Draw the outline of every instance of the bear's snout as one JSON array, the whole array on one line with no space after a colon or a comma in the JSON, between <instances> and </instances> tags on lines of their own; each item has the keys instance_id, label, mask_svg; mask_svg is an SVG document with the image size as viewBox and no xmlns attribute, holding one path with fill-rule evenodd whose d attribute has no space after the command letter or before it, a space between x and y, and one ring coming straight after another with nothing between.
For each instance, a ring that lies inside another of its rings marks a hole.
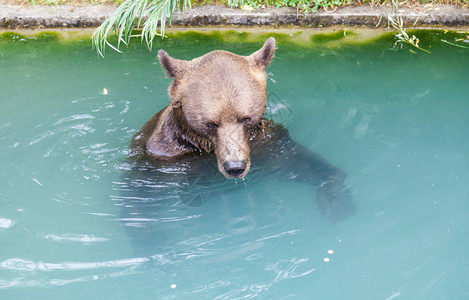
<instances>
[{"instance_id":1,"label":"bear's snout","mask_svg":"<svg viewBox=\"0 0 469 300\"><path fill-rule=\"evenodd\" d=\"M223 163L223 167L225 171L229 176L234 177L239 177L245 172L247 164L246 161L227 161Z\"/></svg>"},{"instance_id":2,"label":"bear's snout","mask_svg":"<svg viewBox=\"0 0 469 300\"><path fill-rule=\"evenodd\" d=\"M247 173L250 166L250 150L248 138L242 124L234 123L224 124L218 128L216 140L214 142L215 154L217 158L219 171L227 178L243 178Z\"/></svg>"}]
</instances>

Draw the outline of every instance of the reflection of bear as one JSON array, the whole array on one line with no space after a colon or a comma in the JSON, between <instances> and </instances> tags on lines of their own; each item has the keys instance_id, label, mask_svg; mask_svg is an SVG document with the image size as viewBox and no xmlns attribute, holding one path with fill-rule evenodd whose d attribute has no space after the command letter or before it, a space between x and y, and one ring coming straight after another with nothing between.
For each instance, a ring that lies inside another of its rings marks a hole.
<instances>
[{"instance_id":1,"label":"reflection of bear","mask_svg":"<svg viewBox=\"0 0 469 300\"><path fill-rule=\"evenodd\" d=\"M139 163L153 164L159 168L173 164L187 167L187 161L200 161L205 156L209 162L215 155L218 169L226 178L243 178L247 173L252 163L267 174L276 174L286 180L294 180L314 185L318 190L318 201L325 215L335 219L350 214L352 206L350 193L343 183L345 175L341 170L331 165L320 157L292 141L284 127L263 118L266 108L266 69L275 53L275 39L269 38L261 49L248 56L240 56L224 51L213 51L201 57L188 61L171 58L165 51L160 50L159 59L168 76L175 78L169 89L171 104L151 118L134 137L132 144L132 155ZM199 172L204 167L188 167L191 171Z\"/></svg>"}]
</instances>

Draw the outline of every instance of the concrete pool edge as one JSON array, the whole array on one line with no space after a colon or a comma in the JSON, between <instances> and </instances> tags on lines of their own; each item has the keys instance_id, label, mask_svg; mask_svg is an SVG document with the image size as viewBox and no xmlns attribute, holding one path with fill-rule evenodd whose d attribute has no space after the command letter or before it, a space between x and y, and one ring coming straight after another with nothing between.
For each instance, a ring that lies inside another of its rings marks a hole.
<instances>
[{"instance_id":1,"label":"concrete pool edge","mask_svg":"<svg viewBox=\"0 0 469 300\"><path fill-rule=\"evenodd\" d=\"M249 11L219 6L199 6L186 10L182 16L178 12L173 19L172 25L176 27L234 26L253 27L263 26L272 27L284 27L319 28L335 26L347 26L376 28L378 24L382 27L387 26L385 15L386 10L390 11L391 7L345 7L332 12L322 10L316 13L306 14L298 14L294 8L272 8ZM78 6L69 5L49 6L24 6L0 5L0 28L4 29L87 28L99 26L117 7L113 5L100 5ZM469 8L464 8L447 5L423 5L417 9L401 8L400 13L404 20L405 26L409 28L416 27L450 27L457 28L469 26Z\"/></svg>"}]
</instances>

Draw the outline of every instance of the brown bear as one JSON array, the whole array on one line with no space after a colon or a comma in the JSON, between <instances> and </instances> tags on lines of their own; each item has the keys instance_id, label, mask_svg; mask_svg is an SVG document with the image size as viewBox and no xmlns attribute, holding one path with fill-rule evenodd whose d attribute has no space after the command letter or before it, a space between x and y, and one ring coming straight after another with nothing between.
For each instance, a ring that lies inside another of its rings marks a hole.
<instances>
[{"instance_id":1,"label":"brown bear","mask_svg":"<svg viewBox=\"0 0 469 300\"><path fill-rule=\"evenodd\" d=\"M190 61L174 59L161 49L157 55L167 75L175 79L169 87L170 104L148 121L135 135L131 143L132 155L137 161L167 166L180 160L189 161L205 157L216 157L218 169L226 178L244 178L253 163L268 174L276 174L287 180L294 180L313 185L318 189L318 201L326 216L334 214L333 210L343 210L338 206L346 206L349 214L351 201L350 193L344 184L345 173L333 166L317 155L291 140L287 131L284 127L264 118L267 101L265 68L269 65L276 49L274 38L268 38L262 48L248 56L241 56L221 50L213 51Z\"/></svg>"}]
</instances>

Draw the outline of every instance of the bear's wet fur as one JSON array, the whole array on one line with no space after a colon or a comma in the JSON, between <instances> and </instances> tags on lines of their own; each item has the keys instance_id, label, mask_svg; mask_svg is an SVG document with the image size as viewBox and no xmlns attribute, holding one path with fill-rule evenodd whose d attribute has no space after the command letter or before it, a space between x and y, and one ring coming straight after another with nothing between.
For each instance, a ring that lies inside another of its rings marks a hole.
<instances>
[{"instance_id":1,"label":"bear's wet fur","mask_svg":"<svg viewBox=\"0 0 469 300\"><path fill-rule=\"evenodd\" d=\"M169 88L170 104L151 119L134 137L132 148L152 156L164 158L171 158L203 151L209 153L213 151L216 155L220 172L228 178L240 178L246 175L250 166L250 147L249 142L256 138L261 130L265 129L267 123L263 118L266 107L266 69L275 53L275 39L269 38L260 50L247 57L237 55L224 51L213 51L191 61L185 61L172 58L163 50L159 50L159 59L168 76L175 78Z\"/></svg>"},{"instance_id":2,"label":"bear's wet fur","mask_svg":"<svg viewBox=\"0 0 469 300\"><path fill-rule=\"evenodd\" d=\"M248 56L241 56L221 50L213 51L190 61L174 59L161 49L157 55L167 75L174 78L168 90L171 103L149 120L135 135L131 144L131 156L140 164L159 166L167 166L180 161L201 161L200 157L215 158L219 172L227 178L243 178L248 172L252 163L267 174L275 174L285 180L292 180L308 184L317 188L318 203L325 216L331 219L340 219L354 211L349 189L344 185L345 173L318 155L293 141L284 127L264 118L267 101L265 68L270 64L276 49L274 38L269 38L259 50ZM203 169L203 162L202 167L192 168L198 170Z\"/></svg>"}]
</instances>

